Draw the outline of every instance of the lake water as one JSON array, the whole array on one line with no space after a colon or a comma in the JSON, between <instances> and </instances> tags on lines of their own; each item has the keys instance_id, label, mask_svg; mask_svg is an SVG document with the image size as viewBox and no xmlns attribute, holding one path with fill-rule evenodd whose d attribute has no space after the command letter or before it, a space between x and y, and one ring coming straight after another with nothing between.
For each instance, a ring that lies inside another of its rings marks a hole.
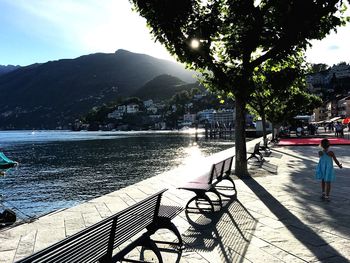
<instances>
[{"instance_id":1,"label":"lake water","mask_svg":"<svg viewBox=\"0 0 350 263\"><path fill-rule=\"evenodd\" d=\"M234 146L233 140L220 141L214 140L206 140L202 134L196 139L194 134L190 132L81 132L59 131L1 131L0 136L0 151L4 152L7 157L20 163L18 167L7 171L5 176L0 176L0 193L2 197L2 203L7 207L15 210L19 218L38 216L63 208L70 207L85 201L111 192L172 169L185 163L193 154L206 156Z\"/></svg>"}]
</instances>

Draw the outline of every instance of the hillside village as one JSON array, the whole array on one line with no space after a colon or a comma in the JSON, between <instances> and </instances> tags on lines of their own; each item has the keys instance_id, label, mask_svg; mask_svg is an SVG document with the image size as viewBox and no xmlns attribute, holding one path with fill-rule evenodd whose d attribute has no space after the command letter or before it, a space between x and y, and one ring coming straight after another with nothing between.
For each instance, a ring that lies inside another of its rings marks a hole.
<instances>
[{"instance_id":1,"label":"hillside village","mask_svg":"<svg viewBox=\"0 0 350 263\"><path fill-rule=\"evenodd\" d=\"M327 69L307 76L307 84L310 92L319 96L323 99L323 105L315 110L311 117L311 121L317 123L321 123L329 121L343 119L350 116L350 65L344 62L342 62Z\"/></svg>"},{"instance_id":2,"label":"hillside village","mask_svg":"<svg viewBox=\"0 0 350 263\"><path fill-rule=\"evenodd\" d=\"M94 108L88 115L74 123L73 130L154 130L177 129L218 124L228 127L233 127L235 118L234 105L232 99L224 102L219 100L216 96L206 91L194 90L198 93L193 93L184 91L176 94L168 101L154 101L153 99L143 100L143 101L138 98L130 98L108 109L108 107ZM248 124L252 125L252 118L248 118Z\"/></svg>"},{"instance_id":3,"label":"hillside village","mask_svg":"<svg viewBox=\"0 0 350 263\"><path fill-rule=\"evenodd\" d=\"M102 118L100 123L85 123L79 120L75 123L73 129L98 130L119 130L142 129L154 129L158 130L167 129L180 129L184 127L191 127L208 125L212 126L219 125L226 127L233 127L235 120L234 102L224 105L215 102L212 107L204 107L205 103L200 109L197 105L202 101L206 100L210 95L214 101L216 97L203 90L201 93L194 94L191 98L187 97L187 100L180 102L173 101L168 104L161 102L156 102L151 99L137 102L139 103L132 102L124 104L120 104L111 111L106 114L106 118ZM350 116L350 65L344 63L340 63L329 68L306 76L307 87L310 92L317 95L322 98L323 102L322 106L316 109L310 117L311 122L320 124L326 122L345 118ZM247 127L253 127L253 116L248 114L246 118Z\"/></svg>"}]
</instances>

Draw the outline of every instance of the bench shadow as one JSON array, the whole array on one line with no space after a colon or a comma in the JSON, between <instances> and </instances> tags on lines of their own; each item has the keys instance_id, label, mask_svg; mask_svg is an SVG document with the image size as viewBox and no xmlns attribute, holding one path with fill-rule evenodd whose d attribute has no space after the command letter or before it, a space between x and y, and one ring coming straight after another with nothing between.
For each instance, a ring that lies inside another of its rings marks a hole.
<instances>
[{"instance_id":1,"label":"bench shadow","mask_svg":"<svg viewBox=\"0 0 350 263\"><path fill-rule=\"evenodd\" d=\"M186 232L182 234L185 246L184 254L194 253L199 251L210 252L211 258L210 259L206 258L210 262L241 262L244 260L244 256L247 250L254 231L256 229L257 221L249 212L239 200L235 198L223 199L224 203L222 209L213 213L206 213L202 214L195 220L191 219L186 211L186 216L191 226Z\"/></svg>"},{"instance_id":2,"label":"bench shadow","mask_svg":"<svg viewBox=\"0 0 350 263\"><path fill-rule=\"evenodd\" d=\"M265 162L262 163L261 168L265 170L270 173L275 174L277 174L278 166L271 163L265 161Z\"/></svg>"},{"instance_id":3,"label":"bench shadow","mask_svg":"<svg viewBox=\"0 0 350 263\"><path fill-rule=\"evenodd\" d=\"M281 159L283 155L282 154L277 152L275 149L276 148L272 149L271 148L271 153L266 157L271 157Z\"/></svg>"},{"instance_id":4,"label":"bench shadow","mask_svg":"<svg viewBox=\"0 0 350 263\"><path fill-rule=\"evenodd\" d=\"M256 161L254 162L249 162L249 170L253 172L254 173L258 172L259 169L262 169L270 173L271 174L277 174L278 170L278 166L269 162L270 161L265 159L261 162Z\"/></svg>"},{"instance_id":5,"label":"bench shadow","mask_svg":"<svg viewBox=\"0 0 350 263\"><path fill-rule=\"evenodd\" d=\"M251 176L246 178L240 178L245 185L251 189L254 193L263 203L278 219L291 234L309 250L320 262L324 262L325 258L325 250L327 250L328 256L332 258L333 262L349 262L348 259L343 256L335 249L332 246L329 242L323 238L316 232L297 217L284 206ZM324 247L324 249L320 249L320 247Z\"/></svg>"}]
</instances>

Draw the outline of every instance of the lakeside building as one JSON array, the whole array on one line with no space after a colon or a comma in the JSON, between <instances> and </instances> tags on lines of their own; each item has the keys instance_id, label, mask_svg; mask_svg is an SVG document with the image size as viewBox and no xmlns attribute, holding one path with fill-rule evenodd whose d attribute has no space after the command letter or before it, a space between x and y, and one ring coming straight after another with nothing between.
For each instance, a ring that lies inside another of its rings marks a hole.
<instances>
[{"instance_id":1,"label":"lakeside building","mask_svg":"<svg viewBox=\"0 0 350 263\"><path fill-rule=\"evenodd\" d=\"M186 123L190 123L188 124L192 125L196 123L197 115L198 114L194 114L186 113L188 114L184 114L183 118L183 122Z\"/></svg>"},{"instance_id":2,"label":"lakeside building","mask_svg":"<svg viewBox=\"0 0 350 263\"><path fill-rule=\"evenodd\" d=\"M199 122L205 122L211 125L218 125L223 124L227 126L229 125L233 125L235 121L235 110L233 109L229 109L219 110L217 111L213 109L207 109L199 112L197 113Z\"/></svg>"}]
</instances>

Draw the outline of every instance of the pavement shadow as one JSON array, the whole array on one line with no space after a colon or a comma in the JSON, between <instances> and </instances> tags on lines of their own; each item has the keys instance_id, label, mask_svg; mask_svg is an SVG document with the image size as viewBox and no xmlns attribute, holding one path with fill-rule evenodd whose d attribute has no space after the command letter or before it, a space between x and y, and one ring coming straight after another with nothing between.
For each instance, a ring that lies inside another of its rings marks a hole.
<instances>
[{"instance_id":1,"label":"pavement shadow","mask_svg":"<svg viewBox=\"0 0 350 263\"><path fill-rule=\"evenodd\" d=\"M256 162L250 162L248 163L249 167L249 171L255 174L255 175L259 174L259 170L261 169L268 172L270 174L274 174L276 175L278 171L278 166L269 162L270 161L265 159L264 161L260 162L254 161ZM264 172L264 176L266 176L265 174Z\"/></svg>"},{"instance_id":2,"label":"pavement shadow","mask_svg":"<svg viewBox=\"0 0 350 263\"><path fill-rule=\"evenodd\" d=\"M270 155L266 157L271 157L281 159L283 155L277 152L273 149L272 149L270 154L268 154Z\"/></svg>"},{"instance_id":3,"label":"pavement shadow","mask_svg":"<svg viewBox=\"0 0 350 263\"><path fill-rule=\"evenodd\" d=\"M273 214L278 218L281 223L283 223L285 228L289 230L291 234L309 250L320 262L324 262L325 259L332 259L332 261L326 261L329 262L348 262L348 259L343 256L335 249L332 246L329 242L323 238L313 229L307 225L297 217L287 208L283 205L261 185L252 177L245 178L241 178L242 182L253 192ZM322 247L325 249L320 249Z\"/></svg>"},{"instance_id":4,"label":"pavement shadow","mask_svg":"<svg viewBox=\"0 0 350 263\"><path fill-rule=\"evenodd\" d=\"M350 202L350 179L348 169L350 166L350 157L348 153L350 150L350 146L332 146L332 150L334 150L337 155L338 160L343 164L343 169L340 169L335 166L336 180L332 184L332 188L331 195L332 201L329 203L322 202L320 199L321 192L320 183L314 179L314 174L318 159L318 147L302 147L289 147L292 149L292 153L289 151L278 150L281 153L294 158L285 165L295 171L290 175L293 183L288 186L288 191L291 193L298 193L300 203L308 210L312 211L311 205L318 205L329 218L328 222L333 228L335 221L339 227L339 225L346 226L349 230L343 233L348 236L350 233L350 212L349 208Z\"/></svg>"},{"instance_id":5,"label":"pavement shadow","mask_svg":"<svg viewBox=\"0 0 350 263\"><path fill-rule=\"evenodd\" d=\"M207 257L208 262L242 262L247 250L254 231L256 229L257 221L249 212L240 201L234 198L232 198L225 202L222 209L214 213L206 213L199 216L195 221L190 220L191 227L184 232L182 235L185 245L185 254L200 252L209 252L200 254L204 257Z\"/></svg>"}]
</instances>

